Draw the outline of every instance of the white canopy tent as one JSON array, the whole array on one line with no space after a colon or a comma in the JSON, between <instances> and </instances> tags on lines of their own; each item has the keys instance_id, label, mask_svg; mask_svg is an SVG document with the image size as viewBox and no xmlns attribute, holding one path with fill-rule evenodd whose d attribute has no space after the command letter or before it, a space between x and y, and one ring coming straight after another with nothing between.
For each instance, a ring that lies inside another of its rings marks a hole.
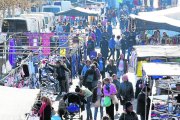
<instances>
[{"instance_id":1,"label":"white canopy tent","mask_svg":"<svg viewBox=\"0 0 180 120\"><path fill-rule=\"evenodd\" d=\"M150 45L143 45L141 46L134 46L137 58L138 57L180 57L180 51L179 53L180 49L180 46L166 46L156 45L158 46Z\"/></svg>"},{"instance_id":2,"label":"white canopy tent","mask_svg":"<svg viewBox=\"0 0 180 120\"><path fill-rule=\"evenodd\" d=\"M0 86L0 96L1 100L0 105L1 106L0 113L0 120L25 120L26 117L25 114L30 112L34 104L37 99L37 97L40 92L40 90L38 89L21 89L9 87Z\"/></svg>"},{"instance_id":3,"label":"white canopy tent","mask_svg":"<svg viewBox=\"0 0 180 120\"><path fill-rule=\"evenodd\" d=\"M151 15L156 16L163 16L178 20L180 20L180 15L179 17L180 11L180 6L176 7L175 7L167 9L155 11L149 12L142 12L138 13L138 15L143 16L147 16L148 15L153 16Z\"/></svg>"},{"instance_id":4,"label":"white canopy tent","mask_svg":"<svg viewBox=\"0 0 180 120\"><path fill-rule=\"evenodd\" d=\"M164 63L143 63L143 70L147 76L180 76L180 64L172 64L166 63L168 64Z\"/></svg>"},{"instance_id":5,"label":"white canopy tent","mask_svg":"<svg viewBox=\"0 0 180 120\"><path fill-rule=\"evenodd\" d=\"M179 27L180 29L180 20L171 18L167 16L157 16L152 14L151 16L151 14L143 15L137 15L131 14L130 17L134 22L135 23L135 27L137 31L150 30L160 29L169 30L173 31L180 32Z\"/></svg>"}]
</instances>

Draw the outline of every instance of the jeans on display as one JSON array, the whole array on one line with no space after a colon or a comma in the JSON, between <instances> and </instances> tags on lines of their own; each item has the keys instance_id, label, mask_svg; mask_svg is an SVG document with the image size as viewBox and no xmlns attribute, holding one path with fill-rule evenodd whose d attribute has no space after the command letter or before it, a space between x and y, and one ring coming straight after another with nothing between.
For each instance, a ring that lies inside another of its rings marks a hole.
<instances>
[{"instance_id":1,"label":"jeans on display","mask_svg":"<svg viewBox=\"0 0 180 120\"><path fill-rule=\"evenodd\" d=\"M88 97L87 100L86 108L87 114L87 120L88 120L92 119L92 115L91 106L92 96Z\"/></svg>"},{"instance_id":2,"label":"jeans on display","mask_svg":"<svg viewBox=\"0 0 180 120\"><path fill-rule=\"evenodd\" d=\"M97 119L98 108L100 108L100 120L103 116L103 107L99 106L101 107L95 107L94 116L94 120L98 120Z\"/></svg>"}]
</instances>

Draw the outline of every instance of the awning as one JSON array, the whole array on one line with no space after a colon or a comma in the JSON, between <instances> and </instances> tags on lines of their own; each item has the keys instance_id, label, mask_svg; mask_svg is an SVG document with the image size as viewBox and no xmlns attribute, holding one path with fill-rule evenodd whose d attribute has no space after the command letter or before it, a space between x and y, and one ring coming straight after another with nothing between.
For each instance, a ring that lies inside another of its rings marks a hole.
<instances>
[{"instance_id":1,"label":"awning","mask_svg":"<svg viewBox=\"0 0 180 120\"><path fill-rule=\"evenodd\" d=\"M131 20L132 18L134 22L136 26L135 25L136 31L152 30L161 29L169 30L173 31L180 32L180 21L175 19L170 18L165 16L162 16L148 15L149 14L140 16L132 14L130 16Z\"/></svg>"},{"instance_id":2,"label":"awning","mask_svg":"<svg viewBox=\"0 0 180 120\"><path fill-rule=\"evenodd\" d=\"M142 12L138 13L138 15L143 16L148 16L146 15L152 16L150 15L157 16L163 16L178 20L180 20L180 15L179 17L180 13L180 6L176 7L175 7L162 10L155 11L149 12Z\"/></svg>"},{"instance_id":3,"label":"awning","mask_svg":"<svg viewBox=\"0 0 180 120\"><path fill-rule=\"evenodd\" d=\"M180 64L174 64L158 63L143 63L143 68L142 68L146 75L149 76L180 76Z\"/></svg>"},{"instance_id":4,"label":"awning","mask_svg":"<svg viewBox=\"0 0 180 120\"><path fill-rule=\"evenodd\" d=\"M98 16L99 14L99 12L87 9L85 9L80 7L76 7L74 8L73 8L69 10L57 13L56 16L62 15L67 16Z\"/></svg>"},{"instance_id":5,"label":"awning","mask_svg":"<svg viewBox=\"0 0 180 120\"><path fill-rule=\"evenodd\" d=\"M10 87L0 86L0 100L1 98L0 107L1 105L0 114L0 120L25 120L26 117L25 114L30 112L35 102L40 91L39 89L22 89L14 88Z\"/></svg>"},{"instance_id":6,"label":"awning","mask_svg":"<svg viewBox=\"0 0 180 120\"><path fill-rule=\"evenodd\" d=\"M159 45L155 46L151 45L144 45L140 46L134 46L136 52L136 56L139 57L180 57L180 51L179 53L180 49L180 46L163 46Z\"/></svg>"}]
</instances>

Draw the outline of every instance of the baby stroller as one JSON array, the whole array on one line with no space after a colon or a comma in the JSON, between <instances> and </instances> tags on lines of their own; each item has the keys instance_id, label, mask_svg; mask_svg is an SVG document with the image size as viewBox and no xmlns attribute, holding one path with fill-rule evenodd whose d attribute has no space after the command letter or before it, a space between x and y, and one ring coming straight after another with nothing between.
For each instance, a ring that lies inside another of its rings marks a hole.
<instances>
[{"instance_id":1,"label":"baby stroller","mask_svg":"<svg viewBox=\"0 0 180 120\"><path fill-rule=\"evenodd\" d=\"M83 116L81 115L82 107L86 101L83 97L76 93L68 93L64 95L63 100L64 101L65 101L66 106L64 112L63 111L63 115L65 119L66 120L72 120L74 119L83 120ZM61 111L59 108L59 112L60 111L62 112L62 108ZM59 104L60 106L63 104Z\"/></svg>"}]
</instances>

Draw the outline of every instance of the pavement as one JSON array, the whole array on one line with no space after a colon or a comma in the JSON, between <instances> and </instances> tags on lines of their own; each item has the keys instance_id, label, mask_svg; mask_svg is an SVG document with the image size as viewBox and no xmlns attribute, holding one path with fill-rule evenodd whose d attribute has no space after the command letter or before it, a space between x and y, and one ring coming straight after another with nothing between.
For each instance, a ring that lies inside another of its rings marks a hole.
<instances>
[{"instance_id":1,"label":"pavement","mask_svg":"<svg viewBox=\"0 0 180 120\"><path fill-rule=\"evenodd\" d=\"M135 91L135 87L137 79L135 74L133 70L133 68L129 67L129 72L127 74L130 82L132 82L134 89L134 93ZM72 82L73 84L69 87L69 91L72 92L74 92L77 85L79 85L79 79L78 77L72 80ZM115 120L118 120L120 116L120 115L123 111L123 106L121 105L119 105L119 109L118 113L120 114L115 114ZM57 100L55 100L53 104L53 106L56 112L58 109L59 101ZM115 29L114 27L113 32L115 35L116 36L121 34L121 33L120 29L116 28ZM136 99L133 101L133 106L135 112L136 110L137 101ZM82 112L83 118L83 120L86 120L86 110ZM100 111L98 111L97 120L100 120ZM95 108L91 107L92 113L94 116L94 109ZM97 50L95 51L100 52L100 49L98 48L95 49ZM106 115L106 112L104 107L103 113L104 111L104 115ZM58 99L60 98L59 96ZM117 26L119 26L118 24ZM138 119L140 120L140 118Z\"/></svg>"}]
</instances>

